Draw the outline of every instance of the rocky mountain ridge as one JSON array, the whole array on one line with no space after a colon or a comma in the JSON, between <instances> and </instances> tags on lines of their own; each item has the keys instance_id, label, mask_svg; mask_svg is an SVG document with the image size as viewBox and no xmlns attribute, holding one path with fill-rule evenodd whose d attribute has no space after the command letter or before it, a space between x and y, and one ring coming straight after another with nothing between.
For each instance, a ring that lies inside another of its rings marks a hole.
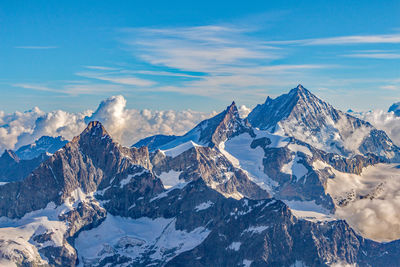
<instances>
[{"instance_id":1,"label":"rocky mountain ridge","mask_svg":"<svg viewBox=\"0 0 400 267\"><path fill-rule=\"evenodd\" d=\"M384 156L395 152L384 135L370 138L372 144L365 143L365 153L351 153L347 155L323 150L293 136L260 128L239 117L234 102L227 109L214 117L200 123L185 135L171 138L151 137L140 142L152 147L151 153L147 146L127 148L116 143L99 122L90 122L84 131L42 163L22 181L0 185L0 263L27 266L286 266L334 266L341 265L380 266L384 265L399 266L399 241L380 243L364 238L345 221L334 216L335 210L367 196L381 197L381 190L385 190L384 184L370 195L364 193L339 203L331 184L342 175L362 176L366 168L389 163L394 159ZM340 112L323 105L305 90L303 94L317 103L309 104L317 110L322 106L336 115ZM316 125L330 127L318 119L306 126ZM9 152L4 160L16 161L15 154ZM266 120L275 116L264 115L254 116ZM384 154L377 151L378 146L386 150Z\"/></svg>"}]
</instances>

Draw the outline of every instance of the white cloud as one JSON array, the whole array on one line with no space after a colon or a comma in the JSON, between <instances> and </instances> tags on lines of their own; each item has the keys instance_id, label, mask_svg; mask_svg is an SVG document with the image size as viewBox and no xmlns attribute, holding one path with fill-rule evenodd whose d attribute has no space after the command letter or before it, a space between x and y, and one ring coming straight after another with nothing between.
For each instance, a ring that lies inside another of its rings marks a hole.
<instances>
[{"instance_id":1,"label":"white cloud","mask_svg":"<svg viewBox=\"0 0 400 267\"><path fill-rule=\"evenodd\" d=\"M127 89L121 85L115 84L91 83L83 81L78 81L76 82L72 81L60 87L60 89L55 89L55 88L40 84L34 84L24 83L12 84L12 86L37 91L51 92L60 94L65 95L77 96L78 95L93 95L113 93L124 91Z\"/></svg>"},{"instance_id":2,"label":"white cloud","mask_svg":"<svg viewBox=\"0 0 400 267\"><path fill-rule=\"evenodd\" d=\"M350 194L356 196L346 206L337 208L336 213L341 219L345 219L355 230L361 232L364 237L380 241L388 241L400 239L400 176L398 167L394 164L378 164L363 169L361 175L343 173L333 170L335 177L334 179L328 179L327 190L335 199L349 198Z\"/></svg>"},{"instance_id":3,"label":"white cloud","mask_svg":"<svg viewBox=\"0 0 400 267\"><path fill-rule=\"evenodd\" d=\"M181 79L175 79L173 83L163 83L150 87L155 92L176 92L184 94L212 97L219 97L228 93L234 98L240 97L253 98L260 95L261 89L264 93L269 86L293 85L293 81L300 81L310 70L328 67L327 65L300 64L286 65L276 65L273 61L287 56L282 49L266 45L264 41L254 36L254 30L231 25L227 26L210 25L197 27L163 28L146 28L124 29L125 36L123 39L128 49L134 55L149 64L155 69L162 69L162 71L141 71L142 74L157 75L167 75L174 71L176 77L181 77Z\"/></svg>"},{"instance_id":4,"label":"white cloud","mask_svg":"<svg viewBox=\"0 0 400 267\"><path fill-rule=\"evenodd\" d=\"M113 73L107 73L85 72L78 72L80 73L76 73L76 75L81 76L88 78L96 79L113 83L125 85L141 86L146 87L156 84L154 81L143 79L137 77L125 75L116 75Z\"/></svg>"},{"instance_id":5,"label":"white cloud","mask_svg":"<svg viewBox=\"0 0 400 267\"><path fill-rule=\"evenodd\" d=\"M246 118L251 111L252 109L244 105L242 105L238 107L238 110L241 118Z\"/></svg>"},{"instance_id":6,"label":"white cloud","mask_svg":"<svg viewBox=\"0 0 400 267\"><path fill-rule=\"evenodd\" d=\"M55 89L51 88L50 87L39 84L32 84L22 83L18 83L16 84L12 84L12 86L21 88L34 90L37 91L53 92L57 92L62 93Z\"/></svg>"},{"instance_id":7,"label":"white cloud","mask_svg":"<svg viewBox=\"0 0 400 267\"><path fill-rule=\"evenodd\" d=\"M71 113L60 110L49 112L45 112L36 107L30 111L24 112L17 112L10 114L6 114L0 110L0 151L7 149L16 149L21 146L32 143L37 139L44 135L53 136L62 136L70 140L75 136L81 133L86 126L88 121L93 120L98 120L102 122L112 137L124 145L128 146L145 137L156 134L173 134L180 135L191 129L199 122L215 114L216 113L206 113L189 110L177 111L169 110L165 111L139 110L126 108L126 101L123 96L113 96L101 102L96 111L87 111L79 113Z\"/></svg>"},{"instance_id":8,"label":"white cloud","mask_svg":"<svg viewBox=\"0 0 400 267\"><path fill-rule=\"evenodd\" d=\"M362 35L342 36L338 37L318 38L306 39L298 40L276 41L272 41L266 43L270 44L288 44L311 45L338 45L361 44L395 44L400 43L400 34L383 34L379 35Z\"/></svg>"},{"instance_id":9,"label":"white cloud","mask_svg":"<svg viewBox=\"0 0 400 267\"><path fill-rule=\"evenodd\" d=\"M101 121L112 136L125 145L131 145L137 141L145 137L157 134L177 135L181 135L185 133L193 127L199 122L216 113L206 113L189 110L179 111L168 110L164 111L154 111L146 109L142 110L130 109L126 109L126 100L121 96L113 96L101 102L98 108L90 117L86 118L86 123L90 120L97 120Z\"/></svg>"},{"instance_id":10,"label":"white cloud","mask_svg":"<svg viewBox=\"0 0 400 267\"><path fill-rule=\"evenodd\" d=\"M387 134L397 146L400 146L400 117L396 116L393 112L386 112L382 110L374 110L369 112L357 113L351 113L354 115L362 119L371 123L375 127L380 130L384 130Z\"/></svg>"},{"instance_id":11,"label":"white cloud","mask_svg":"<svg viewBox=\"0 0 400 267\"><path fill-rule=\"evenodd\" d=\"M400 54L390 53L357 53L353 54L344 55L344 57L358 58L362 58L379 59L400 59Z\"/></svg>"}]
</instances>

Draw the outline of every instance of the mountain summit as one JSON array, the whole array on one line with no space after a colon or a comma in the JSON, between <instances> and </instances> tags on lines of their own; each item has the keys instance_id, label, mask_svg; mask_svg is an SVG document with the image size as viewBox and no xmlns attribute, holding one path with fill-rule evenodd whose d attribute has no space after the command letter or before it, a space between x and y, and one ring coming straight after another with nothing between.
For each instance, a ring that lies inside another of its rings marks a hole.
<instances>
[{"instance_id":1,"label":"mountain summit","mask_svg":"<svg viewBox=\"0 0 400 267\"><path fill-rule=\"evenodd\" d=\"M318 98L308 90L301 85L299 85L288 93L280 96L275 99L272 99L268 97L264 104L258 105L253 110L248 116L248 120L252 125L261 129L273 132L277 131L279 127L279 123L284 120L289 121L296 121L304 125L312 131L317 131L323 127L336 122L339 120L339 113L332 106Z\"/></svg>"},{"instance_id":2,"label":"mountain summit","mask_svg":"<svg viewBox=\"0 0 400 267\"><path fill-rule=\"evenodd\" d=\"M274 99L268 97L264 104L257 105L248 116L248 120L252 126L263 130L267 130L273 133L279 133L294 137L299 140L310 144L317 148L325 151L347 156L354 154L364 154L371 153L391 159L398 157L399 149L394 145L385 132L377 130L369 123L338 110L326 102L320 99L301 85L299 85L288 93L280 96Z\"/></svg>"},{"instance_id":3,"label":"mountain summit","mask_svg":"<svg viewBox=\"0 0 400 267\"><path fill-rule=\"evenodd\" d=\"M183 136L171 136L157 135L141 140L132 146L137 147L144 145L151 145L152 150L161 149L169 149L190 141L200 145L211 147L217 146L223 141L227 139L231 136L240 133L238 132L248 131L249 127L245 120L241 119L235 102L233 101L224 111L209 119L207 119L201 122Z\"/></svg>"}]
</instances>

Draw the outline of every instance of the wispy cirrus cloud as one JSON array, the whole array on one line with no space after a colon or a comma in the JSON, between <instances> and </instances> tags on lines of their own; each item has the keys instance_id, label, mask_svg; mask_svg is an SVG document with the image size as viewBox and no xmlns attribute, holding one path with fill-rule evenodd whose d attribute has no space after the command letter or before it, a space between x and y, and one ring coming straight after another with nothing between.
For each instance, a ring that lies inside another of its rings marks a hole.
<instances>
[{"instance_id":1,"label":"wispy cirrus cloud","mask_svg":"<svg viewBox=\"0 0 400 267\"><path fill-rule=\"evenodd\" d=\"M366 52L360 51L362 52L347 54L343 55L343 57L356 58L378 59L400 59L400 53L387 52L383 51L376 52L364 51Z\"/></svg>"},{"instance_id":2,"label":"wispy cirrus cloud","mask_svg":"<svg viewBox=\"0 0 400 267\"><path fill-rule=\"evenodd\" d=\"M393 91L400 91L400 84L396 85L393 84L389 85L384 85L380 87L381 89Z\"/></svg>"},{"instance_id":3,"label":"wispy cirrus cloud","mask_svg":"<svg viewBox=\"0 0 400 267\"><path fill-rule=\"evenodd\" d=\"M152 28L126 29L123 31L127 36L123 41L134 54L136 56L153 65L163 66L184 71L195 72L217 72L222 71L221 68L227 65L253 65L255 61L265 60L270 61L281 57L277 51L278 48L265 45L258 40L247 35L249 30L225 26L211 26L171 28L158 29Z\"/></svg>"},{"instance_id":4,"label":"wispy cirrus cloud","mask_svg":"<svg viewBox=\"0 0 400 267\"><path fill-rule=\"evenodd\" d=\"M368 35L355 35L334 37L305 39L295 40L270 41L265 43L273 45L286 44L309 45L339 45L362 44L396 44L400 43L400 32L395 34Z\"/></svg>"},{"instance_id":5,"label":"wispy cirrus cloud","mask_svg":"<svg viewBox=\"0 0 400 267\"><path fill-rule=\"evenodd\" d=\"M72 82L58 86L51 86L40 84L21 83L11 84L14 87L28 89L35 91L49 92L56 93L62 95L76 96L83 95L92 95L107 94L112 93L121 92L125 91L125 88L121 86L113 84L92 83L88 83L84 81L77 82Z\"/></svg>"},{"instance_id":6,"label":"wispy cirrus cloud","mask_svg":"<svg viewBox=\"0 0 400 267\"><path fill-rule=\"evenodd\" d=\"M152 69L161 69L157 71L142 70L138 73L150 75L160 75L180 77L169 84L159 84L152 86L150 90L214 97L218 97L229 94L233 97L258 97L262 92L264 96L268 86L282 85L286 81L291 81L285 84L292 85L308 72L317 69L332 67L324 64L277 64L276 61L287 57L287 51L281 48L265 44L262 39L253 34L255 29L237 27L232 25L219 26L215 25L196 27L162 28L145 28L123 29L124 37L122 41L133 55L150 65Z\"/></svg>"},{"instance_id":7,"label":"wispy cirrus cloud","mask_svg":"<svg viewBox=\"0 0 400 267\"><path fill-rule=\"evenodd\" d=\"M21 83L16 83L14 84L10 84L14 87L22 88L27 89L29 89L37 91L53 92L58 93L63 93L58 90L54 89L44 85L39 84Z\"/></svg>"},{"instance_id":8,"label":"wispy cirrus cloud","mask_svg":"<svg viewBox=\"0 0 400 267\"><path fill-rule=\"evenodd\" d=\"M121 72L110 72L106 73L102 72L77 72L76 75L88 78L100 80L118 84L136 86L142 87L146 87L151 86L157 84L154 81L140 78L134 76L128 75L121 75Z\"/></svg>"}]
</instances>

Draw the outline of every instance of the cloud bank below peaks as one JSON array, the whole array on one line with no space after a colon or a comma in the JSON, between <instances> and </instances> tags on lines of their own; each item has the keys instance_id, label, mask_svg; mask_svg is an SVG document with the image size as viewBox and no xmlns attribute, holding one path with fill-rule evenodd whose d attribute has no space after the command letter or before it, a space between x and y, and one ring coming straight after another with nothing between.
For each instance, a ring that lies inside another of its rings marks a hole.
<instances>
[{"instance_id":1,"label":"cloud bank below peaks","mask_svg":"<svg viewBox=\"0 0 400 267\"><path fill-rule=\"evenodd\" d=\"M371 110L373 111L364 112L360 113L350 112L350 114L355 116L372 124L377 129L385 131L386 133L397 146L400 146L400 117L396 116L394 112L386 112L382 110Z\"/></svg>"},{"instance_id":2,"label":"cloud bank below peaks","mask_svg":"<svg viewBox=\"0 0 400 267\"><path fill-rule=\"evenodd\" d=\"M145 137L156 134L179 135L183 134L194 126L199 122L215 114L215 112L209 113L199 112L190 110L176 111L170 110L162 111L127 109L125 97L119 95L111 97L102 101L96 111L88 111L76 113L72 113L60 110L45 112L36 107L34 109L24 112L17 112L10 114L6 114L0 110L0 153L7 149L16 149L24 145L32 143L42 136L62 136L69 140L83 131L89 121L96 120L101 121L112 137L124 145L128 146ZM243 107L242 109L245 113L247 109Z\"/></svg>"}]
</instances>

